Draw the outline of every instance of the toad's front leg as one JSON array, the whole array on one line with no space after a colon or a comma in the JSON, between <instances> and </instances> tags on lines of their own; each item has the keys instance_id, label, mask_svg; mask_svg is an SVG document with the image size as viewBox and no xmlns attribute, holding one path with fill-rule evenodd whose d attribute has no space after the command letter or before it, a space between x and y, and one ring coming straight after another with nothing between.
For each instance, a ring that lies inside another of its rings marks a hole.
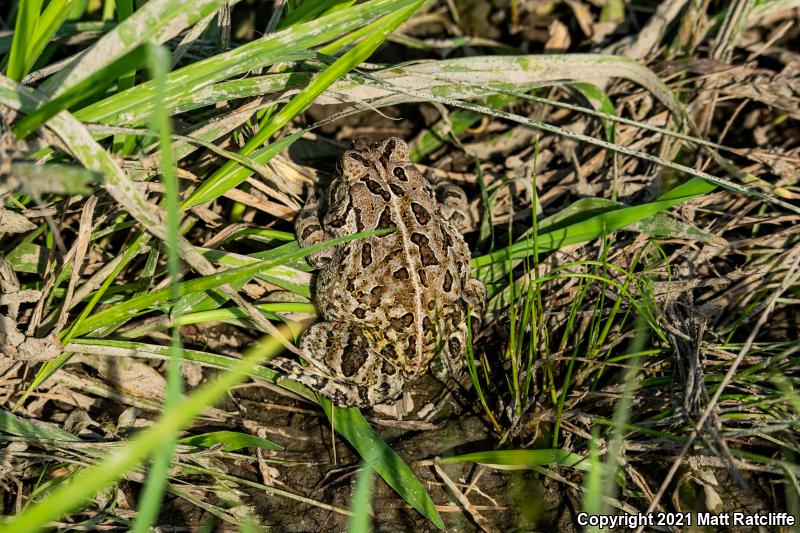
<instances>
[{"instance_id":1,"label":"toad's front leg","mask_svg":"<svg viewBox=\"0 0 800 533\"><path fill-rule=\"evenodd\" d=\"M310 188L309 192L304 205L301 209L295 221L295 230L300 246L304 248L321 243L329 239L330 235L325 231L321 223L319 213L320 208L317 196L314 189ZM336 247L332 246L310 254L307 258L308 262L314 267L319 268L329 264L336 251Z\"/></svg>"},{"instance_id":2,"label":"toad's front leg","mask_svg":"<svg viewBox=\"0 0 800 533\"><path fill-rule=\"evenodd\" d=\"M270 361L268 365L285 373L286 378L302 383L322 395L329 398L337 405L367 407L390 402L402 394L404 380L401 372L372 348L376 336L366 328L354 323L332 321L317 323L307 330L301 338L300 347L310 366L304 367L292 360L280 358Z\"/></svg>"}]
</instances>

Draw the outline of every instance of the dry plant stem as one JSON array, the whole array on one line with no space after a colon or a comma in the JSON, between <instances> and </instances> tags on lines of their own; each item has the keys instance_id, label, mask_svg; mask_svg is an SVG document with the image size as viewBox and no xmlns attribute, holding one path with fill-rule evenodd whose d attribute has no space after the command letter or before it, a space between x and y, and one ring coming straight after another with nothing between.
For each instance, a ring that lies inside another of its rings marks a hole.
<instances>
[{"instance_id":1,"label":"dry plant stem","mask_svg":"<svg viewBox=\"0 0 800 533\"><path fill-rule=\"evenodd\" d=\"M475 508L468 499L444 471L441 467L434 463L433 467L437 474L440 476L444 483L455 496L466 511L470 514L482 531L496 531L486 519Z\"/></svg>"},{"instance_id":2,"label":"dry plant stem","mask_svg":"<svg viewBox=\"0 0 800 533\"><path fill-rule=\"evenodd\" d=\"M704 424L715 408L722 394L727 386L732 380L739 365L749 351L758 333L771 314L777 301L780 297L797 278L796 272L800 261L800 248L796 248L793 252L795 256L791 266L780 287L773 295L747 339L719 385L713 396L695 425L687 440L652 500L646 512L649 513L653 511L663 496L686 456L689 450ZM640 525L634 533L639 533L643 532L643 525Z\"/></svg>"},{"instance_id":3,"label":"dry plant stem","mask_svg":"<svg viewBox=\"0 0 800 533\"><path fill-rule=\"evenodd\" d=\"M74 293L76 285L80 277L80 270L87 252L89 246L92 227L92 221L94 210L98 200L97 196L93 194L85 204L81 213L78 237L76 245L76 251L72 263L72 270L69 281L60 316L54 331L56 333L60 332L66 324L71 303Z\"/></svg>"}]
</instances>

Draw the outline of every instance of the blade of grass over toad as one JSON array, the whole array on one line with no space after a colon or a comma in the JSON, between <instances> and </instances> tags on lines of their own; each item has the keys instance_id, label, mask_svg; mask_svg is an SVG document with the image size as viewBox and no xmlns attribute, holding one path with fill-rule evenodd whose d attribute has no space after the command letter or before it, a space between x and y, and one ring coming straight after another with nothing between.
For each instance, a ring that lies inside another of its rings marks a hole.
<instances>
[{"instance_id":1,"label":"blade of grass over toad","mask_svg":"<svg viewBox=\"0 0 800 533\"><path fill-rule=\"evenodd\" d=\"M6 73L8 77L15 81L20 81L26 75L26 58L29 49L32 43L32 38L36 30L36 26L40 13L42 4L42 0L31 0L18 2L18 9L16 17L15 28L12 39L12 45L7 60L7 68Z\"/></svg>"},{"instance_id":2,"label":"blade of grass over toad","mask_svg":"<svg viewBox=\"0 0 800 533\"><path fill-rule=\"evenodd\" d=\"M173 106L175 101L189 97L200 88L278 62L286 61L299 53L307 55L307 49L331 40L362 26L385 14L395 12L408 4L410 0L374 0L343 10L324 15L318 19L291 27L218 55L188 65L171 73L167 83L167 108ZM86 122L125 122L129 111L148 105L154 93L152 82L145 82L76 112L76 118Z\"/></svg>"},{"instance_id":3,"label":"blade of grass over toad","mask_svg":"<svg viewBox=\"0 0 800 533\"><path fill-rule=\"evenodd\" d=\"M170 303L173 307L173 314L180 314L173 306L178 301L180 290L180 271L178 241L180 219L179 208L179 192L171 141L172 128L164 104L166 76L171 64L171 54L167 49L158 45L145 45L151 76L154 81L157 93L154 100L153 129L158 132L161 174L165 189L166 234L168 273L170 280ZM160 448L156 452L150 466L146 482L139 500L138 513L133 529L133 533L146 533L157 518L167 483L169 467L173 457L178 434L176 430L164 439ZM164 406L165 413L178 407L183 389L180 327L173 326L171 334L170 358L167 370L167 384Z\"/></svg>"},{"instance_id":4,"label":"blade of grass over toad","mask_svg":"<svg viewBox=\"0 0 800 533\"><path fill-rule=\"evenodd\" d=\"M146 42L161 44L175 36L187 27L196 22L221 5L223 0L150 0L137 11L106 34L91 47L75 65L58 73L44 83L41 91L53 98L60 95L114 62L125 56Z\"/></svg>"},{"instance_id":5,"label":"blade of grass over toad","mask_svg":"<svg viewBox=\"0 0 800 533\"><path fill-rule=\"evenodd\" d=\"M237 268L230 269L210 275L190 280L179 285L178 292L180 296L199 291L203 291L218 287L225 284L232 283L239 279L252 277L262 270L276 266L291 260L304 257L317 251L333 245L374 235L381 235L393 231L390 229L359 233L327 241L322 243L297 250L280 257ZM167 287L131 299L117 304L86 318L79 327L70 333L74 336L83 335L131 317L158 304L166 303L172 296L172 287Z\"/></svg>"},{"instance_id":6,"label":"blade of grass over toad","mask_svg":"<svg viewBox=\"0 0 800 533\"><path fill-rule=\"evenodd\" d=\"M444 524L427 492L408 466L375 432L357 408L333 408L331 402L325 398L320 397L320 402L335 430L346 439L357 451L363 460L381 476L387 484L391 487L408 503L440 529L444 529Z\"/></svg>"},{"instance_id":7,"label":"blade of grass over toad","mask_svg":"<svg viewBox=\"0 0 800 533\"><path fill-rule=\"evenodd\" d=\"M415 12L423 1L416 1L394 13L385 16L377 21L374 33L347 52L312 80L306 88L296 95L250 138L240 152L244 155L249 155L311 104L319 95L338 79L371 55L397 27ZM235 187L252 175L252 170L232 161L228 161L201 185L184 203L183 208L193 207L206 203L222 193ZM213 196L209 191L217 191Z\"/></svg>"},{"instance_id":8,"label":"blade of grass over toad","mask_svg":"<svg viewBox=\"0 0 800 533\"><path fill-rule=\"evenodd\" d=\"M124 446L108 455L105 459L73 476L71 481L59 486L39 501L32 504L0 526L0 532L9 533L19 531L34 532L43 530L53 521L76 509L101 490L118 480L127 472L139 465L162 445L163 441L186 427L199 415L225 395L231 388L244 380L262 360L277 353L283 347L277 339L269 337L259 341L228 371L221 374L213 381L199 388L185 398L179 406L164 413L152 426L138 433ZM281 330L285 336L287 330Z\"/></svg>"}]
</instances>

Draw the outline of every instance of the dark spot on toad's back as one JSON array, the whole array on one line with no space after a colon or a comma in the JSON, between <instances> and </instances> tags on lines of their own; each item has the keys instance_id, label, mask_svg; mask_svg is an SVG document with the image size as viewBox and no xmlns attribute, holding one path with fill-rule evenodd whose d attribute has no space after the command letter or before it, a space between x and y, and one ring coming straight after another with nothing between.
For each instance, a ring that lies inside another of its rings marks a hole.
<instances>
[{"instance_id":1,"label":"dark spot on toad's back","mask_svg":"<svg viewBox=\"0 0 800 533\"><path fill-rule=\"evenodd\" d=\"M422 328L424 333L429 333L431 329L431 321L429 317L425 316L422 321Z\"/></svg>"},{"instance_id":2,"label":"dark spot on toad's back","mask_svg":"<svg viewBox=\"0 0 800 533\"><path fill-rule=\"evenodd\" d=\"M366 178L364 180L366 184L368 190L373 194L380 196L384 201L388 202L391 198L389 192L384 189L379 183L373 180Z\"/></svg>"},{"instance_id":3,"label":"dark spot on toad's back","mask_svg":"<svg viewBox=\"0 0 800 533\"><path fill-rule=\"evenodd\" d=\"M346 377L350 377L356 374L360 368L362 368L367 361L368 357L368 350L366 342L350 342L345 346L341 356L341 368L343 373Z\"/></svg>"},{"instance_id":4,"label":"dark spot on toad's back","mask_svg":"<svg viewBox=\"0 0 800 533\"><path fill-rule=\"evenodd\" d=\"M411 208L414 215L420 225L425 226L429 224L431 220L431 216L429 212L420 204L416 202L411 202Z\"/></svg>"},{"instance_id":5,"label":"dark spot on toad's back","mask_svg":"<svg viewBox=\"0 0 800 533\"><path fill-rule=\"evenodd\" d=\"M448 346L451 356L459 356L462 352L462 347L460 341L455 337L450 337L448 340Z\"/></svg>"},{"instance_id":6,"label":"dark spot on toad's back","mask_svg":"<svg viewBox=\"0 0 800 533\"><path fill-rule=\"evenodd\" d=\"M391 262L395 258L402 253L402 248L396 248L389 252L384 258L384 262L387 263Z\"/></svg>"},{"instance_id":7,"label":"dark spot on toad's back","mask_svg":"<svg viewBox=\"0 0 800 533\"><path fill-rule=\"evenodd\" d=\"M372 262L372 245L369 243L363 243L361 251L361 266L364 268L368 267Z\"/></svg>"},{"instance_id":8,"label":"dark spot on toad's back","mask_svg":"<svg viewBox=\"0 0 800 533\"><path fill-rule=\"evenodd\" d=\"M320 226L316 224L312 224L305 228L301 236L301 237L304 241L306 239L314 233L318 231L322 231Z\"/></svg>"},{"instance_id":9,"label":"dark spot on toad's back","mask_svg":"<svg viewBox=\"0 0 800 533\"><path fill-rule=\"evenodd\" d=\"M448 293L451 292L453 285L453 277L449 270L446 270L444 276L443 283L442 287L444 291Z\"/></svg>"},{"instance_id":10,"label":"dark spot on toad's back","mask_svg":"<svg viewBox=\"0 0 800 533\"><path fill-rule=\"evenodd\" d=\"M381 372L386 375L391 376L395 374L396 370L394 366L385 359L383 359L382 362L381 368Z\"/></svg>"},{"instance_id":11,"label":"dark spot on toad's back","mask_svg":"<svg viewBox=\"0 0 800 533\"><path fill-rule=\"evenodd\" d=\"M362 155L358 153L353 151L348 151L350 152L347 152L346 156L360 163L365 167L369 167L369 162L367 158L366 158Z\"/></svg>"},{"instance_id":12,"label":"dark spot on toad's back","mask_svg":"<svg viewBox=\"0 0 800 533\"><path fill-rule=\"evenodd\" d=\"M378 224L378 228L384 229L389 228L395 226L394 222L392 221L391 212L387 205L382 212Z\"/></svg>"}]
</instances>

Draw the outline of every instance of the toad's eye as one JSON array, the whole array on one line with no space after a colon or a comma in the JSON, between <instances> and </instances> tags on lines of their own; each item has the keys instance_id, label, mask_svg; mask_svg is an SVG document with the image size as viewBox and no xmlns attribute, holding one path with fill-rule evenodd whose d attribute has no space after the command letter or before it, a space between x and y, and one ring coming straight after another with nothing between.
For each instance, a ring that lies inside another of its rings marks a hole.
<instances>
[{"instance_id":1,"label":"toad's eye","mask_svg":"<svg viewBox=\"0 0 800 533\"><path fill-rule=\"evenodd\" d=\"M343 174L350 177L358 178L368 173L369 165L369 161L363 155L356 151L352 150L347 150L342 156L339 163L342 173Z\"/></svg>"},{"instance_id":2,"label":"toad's eye","mask_svg":"<svg viewBox=\"0 0 800 533\"><path fill-rule=\"evenodd\" d=\"M409 153L408 145L402 139L391 137L383 141L381 152L385 158L389 160L402 161L408 159Z\"/></svg>"}]
</instances>

